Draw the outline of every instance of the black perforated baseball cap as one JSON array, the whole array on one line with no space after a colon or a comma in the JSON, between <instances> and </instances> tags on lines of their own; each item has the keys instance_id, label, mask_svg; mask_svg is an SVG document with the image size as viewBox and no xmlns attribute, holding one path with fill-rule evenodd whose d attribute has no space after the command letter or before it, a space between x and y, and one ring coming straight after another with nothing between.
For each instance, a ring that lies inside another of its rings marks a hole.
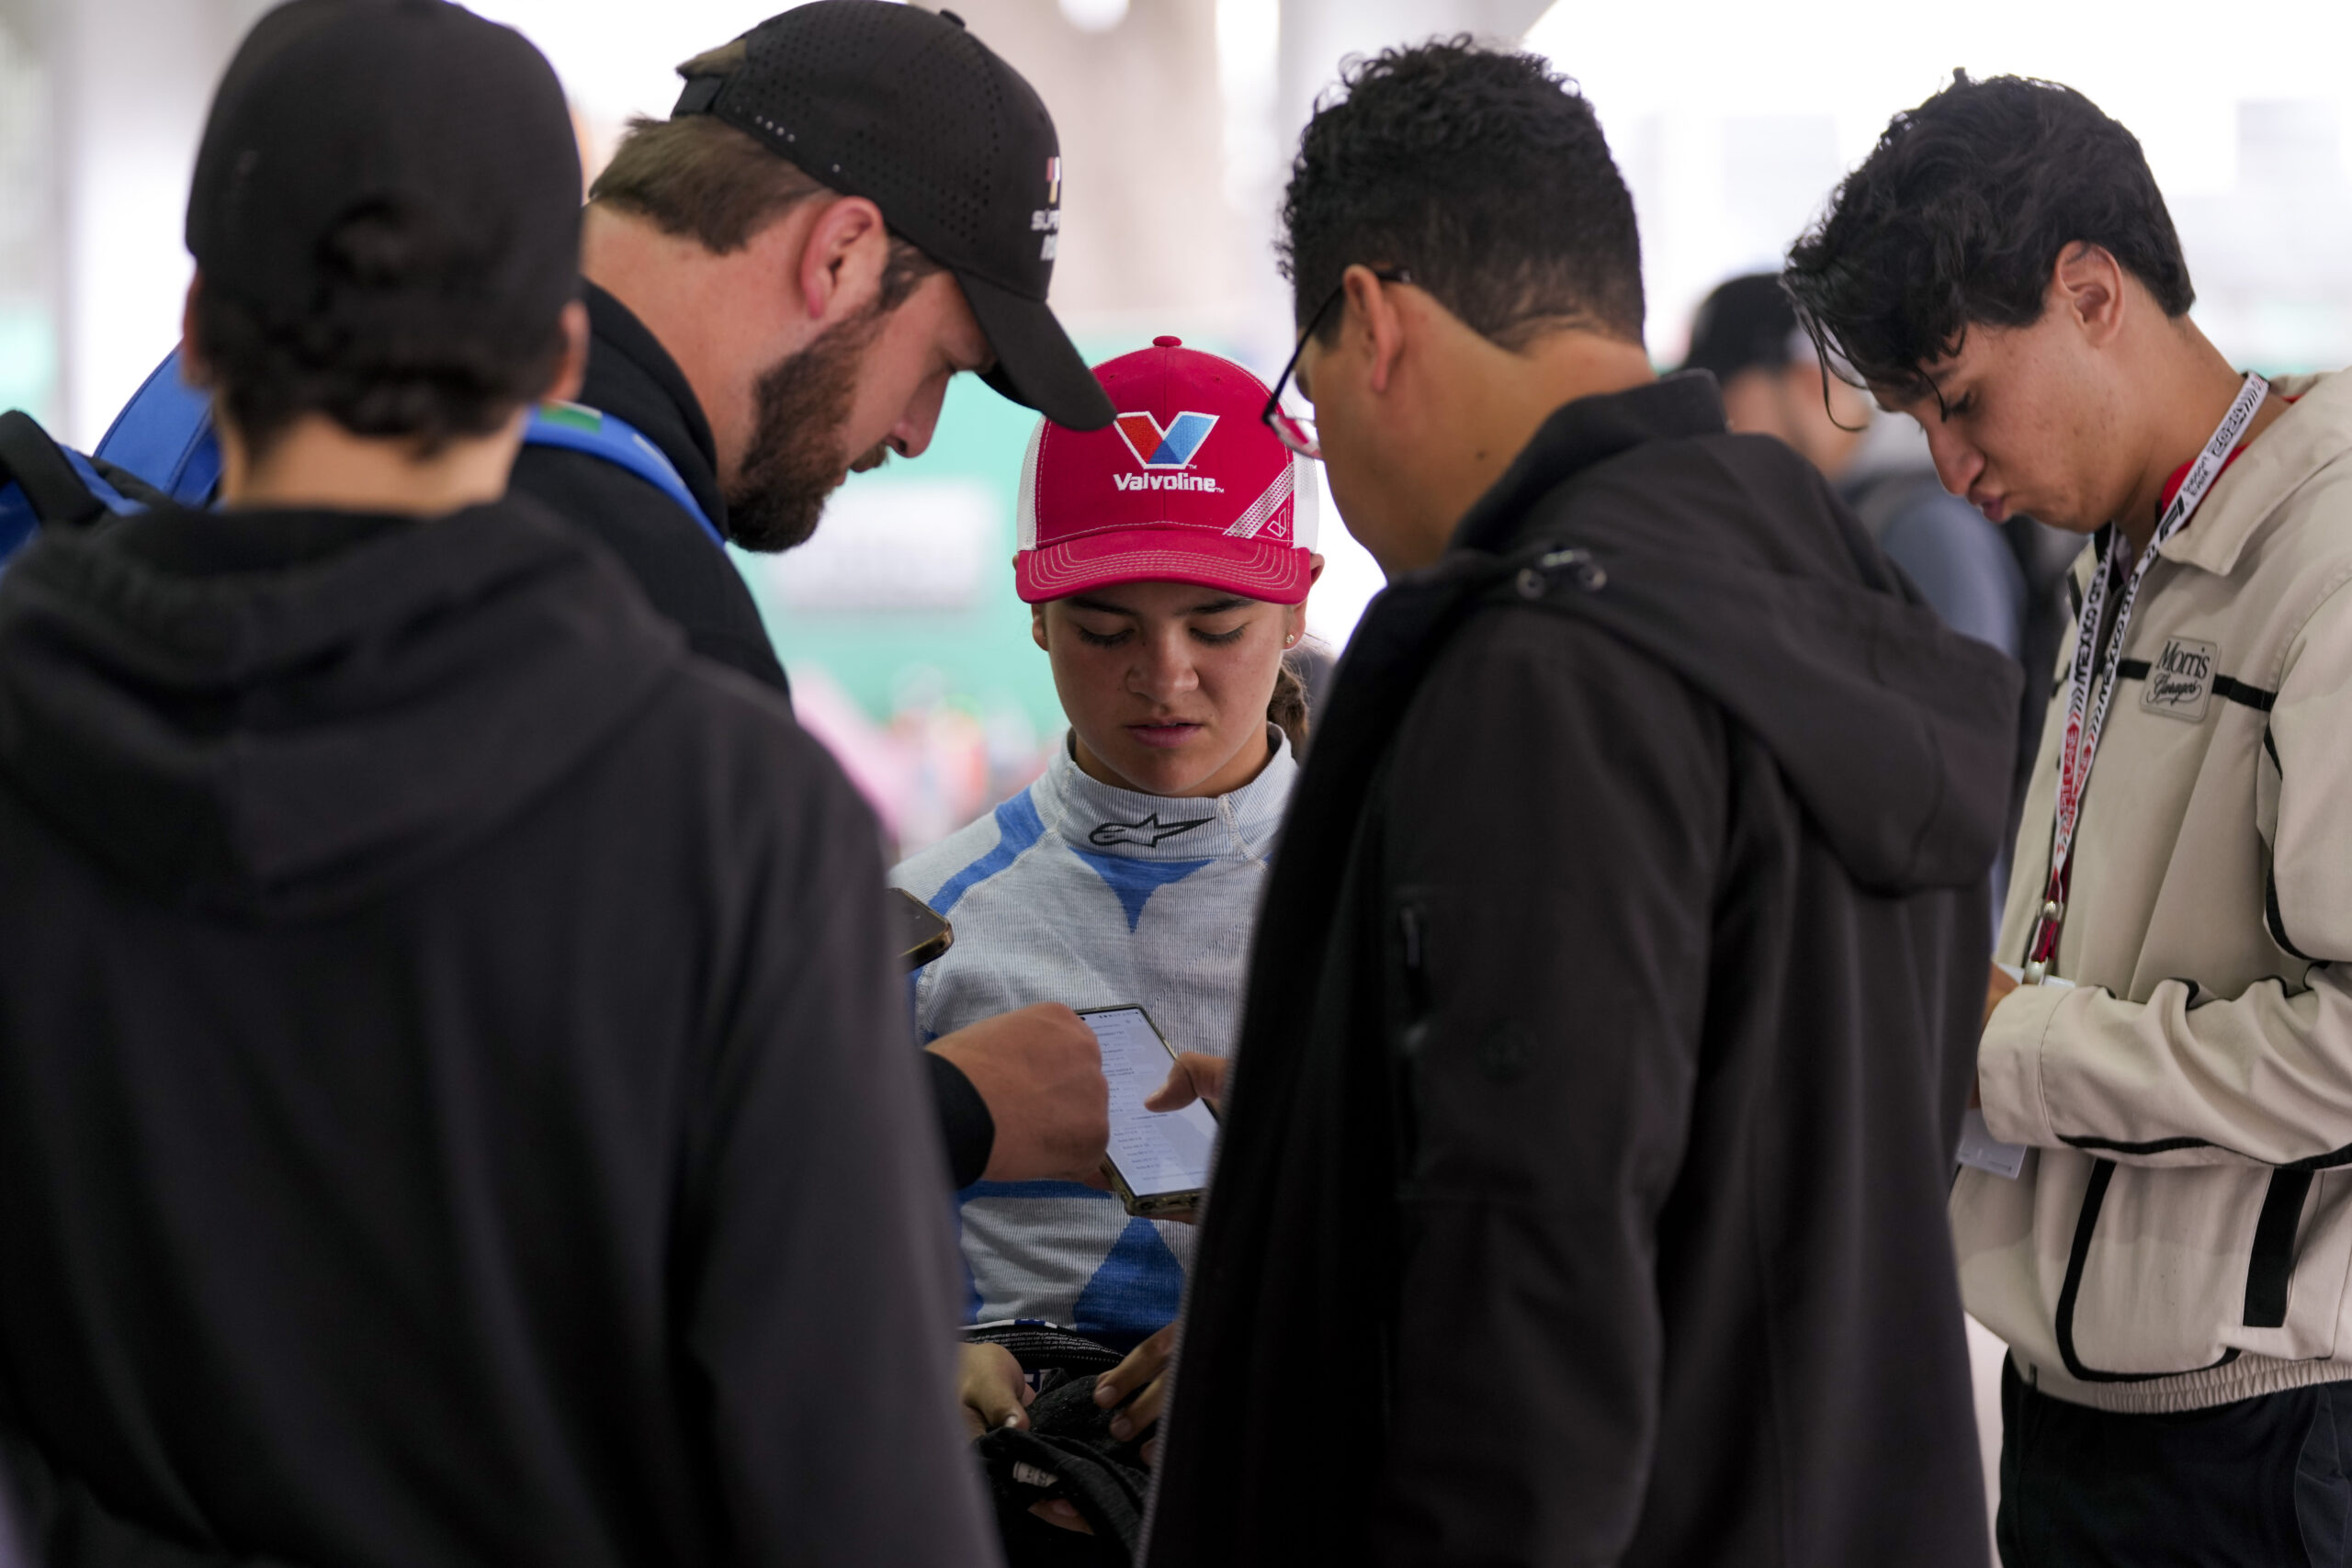
<instances>
[{"instance_id":1,"label":"black perforated baseball cap","mask_svg":"<svg viewBox=\"0 0 2352 1568\"><path fill-rule=\"evenodd\" d=\"M449 320L494 342L521 331L537 345L577 293L582 174L569 108L552 67L521 35L442 0L289 0L261 17L240 46L216 92L195 164L184 233L206 286L277 321L303 318L331 275L349 282L350 260L328 254L339 228L357 216L396 211L402 220L411 268Z\"/></svg>"},{"instance_id":2,"label":"black perforated baseball cap","mask_svg":"<svg viewBox=\"0 0 2352 1568\"><path fill-rule=\"evenodd\" d=\"M882 0L816 0L771 18L744 34L745 62L724 75L690 76L672 117L707 113L751 134L832 189L873 200L892 230L954 273L997 359L985 379L1001 393L1071 429L1100 429L1114 420L1110 400L1046 303L1059 232L1060 161L1053 119L1029 83L967 31L956 15Z\"/></svg>"}]
</instances>

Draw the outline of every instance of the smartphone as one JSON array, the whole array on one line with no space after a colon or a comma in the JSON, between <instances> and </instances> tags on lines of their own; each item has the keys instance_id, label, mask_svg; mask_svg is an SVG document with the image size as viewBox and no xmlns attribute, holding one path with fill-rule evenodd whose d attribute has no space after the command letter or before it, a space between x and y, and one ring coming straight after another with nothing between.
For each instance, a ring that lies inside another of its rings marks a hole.
<instances>
[{"instance_id":1,"label":"smartphone","mask_svg":"<svg viewBox=\"0 0 2352 1568\"><path fill-rule=\"evenodd\" d=\"M888 901L896 945L907 971L916 970L947 952L954 942L953 928L947 920L904 889L893 888Z\"/></svg>"},{"instance_id":2,"label":"smartphone","mask_svg":"<svg viewBox=\"0 0 2352 1568\"><path fill-rule=\"evenodd\" d=\"M1145 1110L1143 1100L1167 1079L1176 1055L1140 1005L1079 1010L1099 1041L1104 1075L1109 1084L1110 1134L1105 1168L1129 1214L1148 1218L1184 1215L1196 1208L1206 1184L1218 1124L1205 1102L1197 1100L1177 1111L1160 1113Z\"/></svg>"}]
</instances>

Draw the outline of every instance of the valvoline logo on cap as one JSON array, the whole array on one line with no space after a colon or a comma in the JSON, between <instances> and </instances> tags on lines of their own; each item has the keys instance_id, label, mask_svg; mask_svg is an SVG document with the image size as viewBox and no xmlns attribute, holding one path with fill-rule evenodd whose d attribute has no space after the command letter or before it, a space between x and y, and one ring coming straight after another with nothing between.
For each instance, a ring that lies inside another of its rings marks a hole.
<instances>
[{"instance_id":1,"label":"valvoline logo on cap","mask_svg":"<svg viewBox=\"0 0 2352 1568\"><path fill-rule=\"evenodd\" d=\"M1178 489L1216 492L1221 489L1214 476L1185 474L1219 418L1216 414L1190 412L1177 413L1164 429L1156 415L1147 412L1118 414L1115 427L1145 474L1113 474L1114 484L1121 490Z\"/></svg>"}]
</instances>

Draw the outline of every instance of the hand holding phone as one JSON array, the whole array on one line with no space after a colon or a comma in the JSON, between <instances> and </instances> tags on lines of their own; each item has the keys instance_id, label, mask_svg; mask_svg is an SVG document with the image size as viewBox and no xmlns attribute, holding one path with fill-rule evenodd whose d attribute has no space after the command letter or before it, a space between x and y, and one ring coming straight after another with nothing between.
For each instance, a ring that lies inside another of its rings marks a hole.
<instances>
[{"instance_id":1,"label":"hand holding phone","mask_svg":"<svg viewBox=\"0 0 2352 1568\"><path fill-rule=\"evenodd\" d=\"M1156 1112L1171 1112L1197 1101L1206 1103L1213 1115L1221 1118L1228 1059L1203 1053L1177 1052L1167 1079L1145 1100L1145 1109Z\"/></svg>"},{"instance_id":2,"label":"hand holding phone","mask_svg":"<svg viewBox=\"0 0 2352 1568\"><path fill-rule=\"evenodd\" d=\"M1111 1132L1105 1167L1130 1215L1179 1219L1195 1210L1207 1182L1216 1133L1216 1120L1207 1105L1197 1100L1168 1112L1152 1112L1144 1102L1164 1085L1177 1055L1139 1005L1081 1010L1079 1016L1094 1031L1101 1047L1102 1070L1110 1088Z\"/></svg>"}]
</instances>

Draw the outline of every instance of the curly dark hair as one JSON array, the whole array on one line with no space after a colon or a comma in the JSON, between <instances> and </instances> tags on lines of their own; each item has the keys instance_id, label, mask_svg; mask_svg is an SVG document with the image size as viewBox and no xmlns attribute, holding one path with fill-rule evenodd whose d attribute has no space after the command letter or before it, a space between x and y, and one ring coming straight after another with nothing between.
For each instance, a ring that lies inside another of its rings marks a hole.
<instances>
[{"instance_id":1,"label":"curly dark hair","mask_svg":"<svg viewBox=\"0 0 2352 1568\"><path fill-rule=\"evenodd\" d=\"M1871 153L1836 190L1826 213L1791 249L1782 280L1824 355L1842 358L1863 381L1931 394L1934 389L1920 367L1958 351L1969 326L2020 327L2040 320L2059 255L2078 241L2104 247L2176 319L2188 311L2195 296L2177 231L2136 138L2079 92L2058 84L2011 76L1975 81L1957 71L1951 85L1891 121Z\"/></svg>"},{"instance_id":2,"label":"curly dark hair","mask_svg":"<svg viewBox=\"0 0 2352 1568\"><path fill-rule=\"evenodd\" d=\"M1344 70L1341 95L1320 103L1304 132L1285 196L1279 254L1301 327L1351 265L1408 268L1415 281L1473 330L1513 350L1546 330L1572 324L1639 344L1645 312L1633 203L1590 104L1540 56L1480 48L1465 36L1380 52Z\"/></svg>"},{"instance_id":3,"label":"curly dark hair","mask_svg":"<svg viewBox=\"0 0 2352 1568\"><path fill-rule=\"evenodd\" d=\"M565 349L560 318L520 319L497 284L500 257L487 254L478 238L454 233L426 207L382 199L347 215L320 244L311 297L260 306L221 289L198 287L194 304L195 337L217 401L251 453L263 457L302 414L320 411L356 435L412 438L426 457L439 452L454 438L490 434L524 403L545 393Z\"/></svg>"}]
</instances>

